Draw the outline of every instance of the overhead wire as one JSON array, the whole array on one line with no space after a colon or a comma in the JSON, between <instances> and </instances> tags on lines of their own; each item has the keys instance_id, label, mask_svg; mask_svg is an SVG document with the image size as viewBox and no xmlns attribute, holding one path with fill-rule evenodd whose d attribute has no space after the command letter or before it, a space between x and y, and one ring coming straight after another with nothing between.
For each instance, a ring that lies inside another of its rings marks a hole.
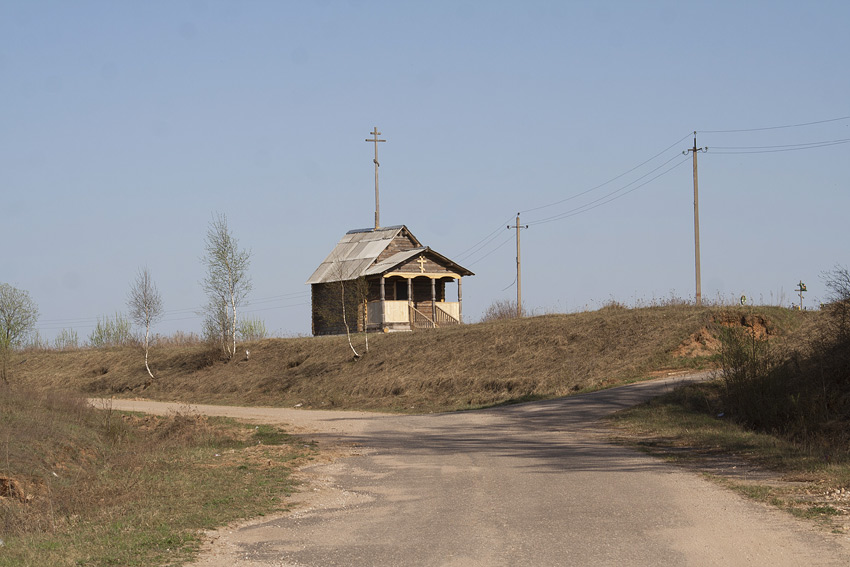
<instances>
[{"instance_id":1,"label":"overhead wire","mask_svg":"<svg viewBox=\"0 0 850 567\"><path fill-rule=\"evenodd\" d=\"M608 185L637 170L656 159L676 146L689 137L692 133L688 133L662 150L620 174L600 184L565 198L543 205L522 210L520 214L532 212L556 206L590 193ZM506 223L512 221L513 216L499 225L499 227L455 257L460 261L467 259L472 259L467 265L475 265L508 243L509 238L503 239L490 250L489 246L498 238L499 233L504 230ZM661 168L680 155L678 154L640 177L613 192L607 194L579 208L590 210L589 206L625 189ZM577 209L572 209L563 214L571 215L576 213ZM543 221L539 220L532 224L539 224Z\"/></svg>"},{"instance_id":2,"label":"overhead wire","mask_svg":"<svg viewBox=\"0 0 850 567\"><path fill-rule=\"evenodd\" d=\"M501 290L503 292L509 289L514 286L517 282L517 278L515 277L512 283L510 284L506 287Z\"/></svg>"},{"instance_id":3,"label":"overhead wire","mask_svg":"<svg viewBox=\"0 0 850 567\"><path fill-rule=\"evenodd\" d=\"M803 123L767 127L740 129L718 130L700 130L699 133L734 133L751 132L784 129L795 128L828 123L847 120L850 120L850 116L840 117Z\"/></svg>"},{"instance_id":4,"label":"overhead wire","mask_svg":"<svg viewBox=\"0 0 850 567\"><path fill-rule=\"evenodd\" d=\"M501 248L507 243L512 241L513 237L512 233L506 233L506 238L497 246L479 258L473 261L467 265L472 266L482 261Z\"/></svg>"},{"instance_id":5,"label":"overhead wire","mask_svg":"<svg viewBox=\"0 0 850 567\"><path fill-rule=\"evenodd\" d=\"M252 313L308 305L308 302L290 303L284 305L247 309L248 307L276 301L292 301L304 298L310 294L306 291L300 291L261 298L245 302L242 306L244 313ZM81 317L62 319L52 319L39 321L45 326L39 325L36 329L40 331L55 330L63 330L67 328L94 328L103 320L104 316ZM204 306L167 310L163 312L163 318L158 322L167 323L200 319L203 315ZM187 316L178 315L191 314Z\"/></svg>"},{"instance_id":6,"label":"overhead wire","mask_svg":"<svg viewBox=\"0 0 850 567\"><path fill-rule=\"evenodd\" d=\"M499 227L480 240L475 244L455 256L457 260L461 261L466 257L473 256L479 249L483 248L500 234L505 223L510 222L511 218L509 218L501 223L500 223Z\"/></svg>"},{"instance_id":7,"label":"overhead wire","mask_svg":"<svg viewBox=\"0 0 850 567\"><path fill-rule=\"evenodd\" d=\"M767 146L713 146L711 149L712 153L723 154L741 154L764 153L770 153L805 150L832 146L850 143L850 138L841 139L795 144Z\"/></svg>"},{"instance_id":8,"label":"overhead wire","mask_svg":"<svg viewBox=\"0 0 850 567\"><path fill-rule=\"evenodd\" d=\"M529 225L537 225L552 222L573 216L597 208L597 207L611 202L631 193L668 173L689 160L685 157L677 155L672 157L663 163L647 173L623 186L581 206L552 216L528 222ZM655 176L627 191L624 190L657 171L676 159L680 160L678 163Z\"/></svg>"},{"instance_id":9,"label":"overhead wire","mask_svg":"<svg viewBox=\"0 0 850 567\"><path fill-rule=\"evenodd\" d=\"M580 206L557 214L528 222L529 226L538 225L565 219L592 210L621 198L673 171L690 160L685 158L650 178L646 178L677 159L678 155L671 158L643 175L619 188ZM710 152L718 154L766 153L812 149L850 143L850 138L839 139L780 146L712 146ZM519 213L528 213L557 206L593 192L614 182L637 170L661 156L693 134L688 133L659 152L633 167L603 183L550 203L522 210ZM509 242L507 237L491 248L492 243L496 241L504 223L461 254L463 258L475 259L468 264L473 265L481 261ZM700 133L742 133L797 128L850 120L850 116L842 116L823 120L766 127L719 130L701 130ZM645 179L644 183L636 184Z\"/></svg>"},{"instance_id":10,"label":"overhead wire","mask_svg":"<svg viewBox=\"0 0 850 567\"><path fill-rule=\"evenodd\" d=\"M692 135L690 132L689 133L656 154L628 170L600 184L575 194L571 196L549 204L531 208L519 212L523 213L527 213L546 208L552 207L584 195L603 187L625 176L657 158L665 153Z\"/></svg>"}]
</instances>

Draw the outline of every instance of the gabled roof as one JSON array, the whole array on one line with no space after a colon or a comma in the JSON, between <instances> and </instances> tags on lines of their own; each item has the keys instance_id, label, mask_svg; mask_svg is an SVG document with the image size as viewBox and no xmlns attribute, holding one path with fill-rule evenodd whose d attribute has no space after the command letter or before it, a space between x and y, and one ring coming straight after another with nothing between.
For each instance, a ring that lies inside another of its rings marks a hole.
<instances>
[{"instance_id":1,"label":"gabled roof","mask_svg":"<svg viewBox=\"0 0 850 567\"><path fill-rule=\"evenodd\" d=\"M429 249L426 247L419 247L407 251L399 252L368 268L362 275L372 275L384 273L414 257Z\"/></svg>"},{"instance_id":2,"label":"gabled roof","mask_svg":"<svg viewBox=\"0 0 850 567\"><path fill-rule=\"evenodd\" d=\"M362 276L382 274L402 264L417 255L425 253L435 256L443 264L463 276L474 275L473 273L420 243L404 225L372 229L358 229L347 232L340 240L334 249L305 283L313 284L352 280ZM376 263L377 259L397 236L402 233L409 238L416 247L410 250L399 252Z\"/></svg>"},{"instance_id":3,"label":"gabled roof","mask_svg":"<svg viewBox=\"0 0 850 567\"><path fill-rule=\"evenodd\" d=\"M382 274L391 270L405 263L411 258L419 255L426 254L433 257L442 265L461 276L472 276L474 273L433 250L429 247L420 247L411 250L397 253L381 261L365 271L362 275L373 275Z\"/></svg>"},{"instance_id":4,"label":"gabled roof","mask_svg":"<svg viewBox=\"0 0 850 567\"><path fill-rule=\"evenodd\" d=\"M377 229L359 229L348 231L340 240L332 251L316 270L306 283L311 284L350 280L358 278L369 268L397 235L403 232L418 246L422 246L404 225L398 226L384 227Z\"/></svg>"}]
</instances>

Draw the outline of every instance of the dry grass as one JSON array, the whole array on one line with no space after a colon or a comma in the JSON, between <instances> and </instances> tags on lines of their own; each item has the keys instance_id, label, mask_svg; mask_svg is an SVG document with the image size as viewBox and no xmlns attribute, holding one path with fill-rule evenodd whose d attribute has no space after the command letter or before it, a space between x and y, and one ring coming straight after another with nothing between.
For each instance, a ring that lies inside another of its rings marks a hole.
<instances>
[{"instance_id":1,"label":"dry grass","mask_svg":"<svg viewBox=\"0 0 850 567\"><path fill-rule=\"evenodd\" d=\"M737 423L724 412L722 379L711 382L688 386L636 407L615 414L609 420L615 429L615 441L634 447L692 470L704 473L709 478L746 496L778 507L799 516L815 520L827 529L843 534L850 533L850 456L847 446L828 448L821 444L796 443L777 435L749 430Z\"/></svg>"},{"instance_id":2,"label":"dry grass","mask_svg":"<svg viewBox=\"0 0 850 567\"><path fill-rule=\"evenodd\" d=\"M142 566L180 563L198 550L201 530L216 527L237 519L282 508L282 498L293 484L289 477L295 459L304 457L310 451L277 428L248 426L183 412L163 417L137 417L112 411L107 402L101 409L92 408L79 396L37 393L17 387L0 387L0 535L4 541L0 555L0 566L85 565L111 565Z\"/></svg>"},{"instance_id":3,"label":"dry grass","mask_svg":"<svg viewBox=\"0 0 850 567\"><path fill-rule=\"evenodd\" d=\"M727 315L716 320L720 353L718 380L684 388L614 416L611 421L619 427L623 441L701 471L745 495L784 508L799 516L813 519L837 533L850 533L850 374L850 325L846 316L850 302L850 286L846 286L841 297L817 316L806 318L793 335L775 340L782 324L754 312L738 319ZM850 277L844 270L841 281L850 282Z\"/></svg>"},{"instance_id":4,"label":"dry grass","mask_svg":"<svg viewBox=\"0 0 850 567\"><path fill-rule=\"evenodd\" d=\"M775 328L772 333L787 335L787 330L804 325L811 315L778 308L716 308L676 305L630 309L615 304L596 311L505 320L416 332L370 335L370 351L354 362L345 337L270 339L244 344L234 361L222 362L216 352L202 345L161 347L151 350L151 366L157 378L148 388L141 350L133 347L59 352L23 352L9 375L13 381L53 390L71 389L95 396L123 395L214 403L372 409L421 412L460 409L561 396L647 378L657 371L711 366L717 354L704 339L721 320L741 320L756 313ZM688 343L696 347L684 352L681 347ZM363 335L354 338L362 348ZM250 350L250 359L245 361L245 349Z\"/></svg>"},{"instance_id":5,"label":"dry grass","mask_svg":"<svg viewBox=\"0 0 850 567\"><path fill-rule=\"evenodd\" d=\"M99 397L120 395L200 402L426 412L468 408L561 396L646 378L663 371L712 367L717 359L715 340L719 327L742 326L791 344L819 315L774 308L717 308L674 305L629 309L613 304L598 311L498 321L437 330L370 336L370 351L354 362L345 337L269 339L242 345L239 357L225 363L217 350L198 344L160 346L151 352L151 366L157 377L149 386L141 347L18 352L9 373L12 387L0 390L0 478L0 533L7 539L0 565L138 565L173 564L189 557L198 544L197 530L280 506L280 494L287 489L288 461L304 453L304 448L287 446L281 432L241 429L197 416L178 414L167 418L119 416L107 402L98 412L79 401L79 393Z\"/></svg>"}]
</instances>

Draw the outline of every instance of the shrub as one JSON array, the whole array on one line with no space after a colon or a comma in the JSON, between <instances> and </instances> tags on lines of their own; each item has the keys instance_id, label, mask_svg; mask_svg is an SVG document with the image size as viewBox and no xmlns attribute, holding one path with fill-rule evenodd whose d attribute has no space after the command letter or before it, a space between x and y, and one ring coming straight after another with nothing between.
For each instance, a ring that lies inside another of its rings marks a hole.
<instances>
[{"instance_id":1,"label":"shrub","mask_svg":"<svg viewBox=\"0 0 850 567\"><path fill-rule=\"evenodd\" d=\"M112 346L126 346L134 343L135 341L131 331L131 324L128 318L120 313L116 313L113 320L106 316L102 318L98 317L97 325L89 337L89 344L96 348Z\"/></svg>"},{"instance_id":2,"label":"shrub","mask_svg":"<svg viewBox=\"0 0 850 567\"><path fill-rule=\"evenodd\" d=\"M60 333L54 338L54 348L58 350L70 350L79 348L79 338L77 332L72 329L62 329Z\"/></svg>"},{"instance_id":3,"label":"shrub","mask_svg":"<svg viewBox=\"0 0 850 567\"><path fill-rule=\"evenodd\" d=\"M495 300L488 306L483 315L482 322L517 318L517 302L514 300Z\"/></svg>"},{"instance_id":4,"label":"shrub","mask_svg":"<svg viewBox=\"0 0 850 567\"><path fill-rule=\"evenodd\" d=\"M825 316L806 344L798 352L778 353L765 337L761 338L740 328L724 329L720 332L721 345L720 364L723 375L725 408L732 418L745 426L770 433L778 433L793 441L845 451L850 437L850 315L850 274L846 269L837 268L825 277L831 301L825 308Z\"/></svg>"},{"instance_id":5,"label":"shrub","mask_svg":"<svg viewBox=\"0 0 850 567\"><path fill-rule=\"evenodd\" d=\"M24 350L48 350L49 348L48 340L41 336L38 330L34 330L27 338L23 346Z\"/></svg>"},{"instance_id":6,"label":"shrub","mask_svg":"<svg viewBox=\"0 0 850 567\"><path fill-rule=\"evenodd\" d=\"M259 318L252 318L244 317L239 323L237 330L241 341L253 341L267 338L268 334L264 322Z\"/></svg>"},{"instance_id":7,"label":"shrub","mask_svg":"<svg viewBox=\"0 0 850 567\"><path fill-rule=\"evenodd\" d=\"M792 393L795 388L791 383L790 376L783 364L779 354L771 345L767 336L760 338L745 327L723 327L719 334L721 344L720 359L724 388L722 396L726 412L742 425L753 429L771 432L786 432L795 411L795 401L799 401L799 395L795 398Z\"/></svg>"}]
</instances>

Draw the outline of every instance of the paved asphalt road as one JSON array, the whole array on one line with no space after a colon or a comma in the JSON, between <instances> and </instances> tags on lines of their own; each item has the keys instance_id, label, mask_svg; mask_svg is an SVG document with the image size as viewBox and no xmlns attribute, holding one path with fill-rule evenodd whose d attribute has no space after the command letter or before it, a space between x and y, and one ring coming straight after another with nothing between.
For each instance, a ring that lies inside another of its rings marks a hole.
<instances>
[{"instance_id":1,"label":"paved asphalt road","mask_svg":"<svg viewBox=\"0 0 850 567\"><path fill-rule=\"evenodd\" d=\"M824 533L777 510L744 499L696 475L634 451L607 443L598 418L666 391L684 379L665 379L562 399L473 412L420 416L205 406L191 406L198 412L287 424L323 444L347 447L344 458L304 470L308 482L292 512L217 531L197 567L379 566L707 566L850 566L850 541L848 537ZM162 412L177 405L114 400L114 408Z\"/></svg>"}]
</instances>

